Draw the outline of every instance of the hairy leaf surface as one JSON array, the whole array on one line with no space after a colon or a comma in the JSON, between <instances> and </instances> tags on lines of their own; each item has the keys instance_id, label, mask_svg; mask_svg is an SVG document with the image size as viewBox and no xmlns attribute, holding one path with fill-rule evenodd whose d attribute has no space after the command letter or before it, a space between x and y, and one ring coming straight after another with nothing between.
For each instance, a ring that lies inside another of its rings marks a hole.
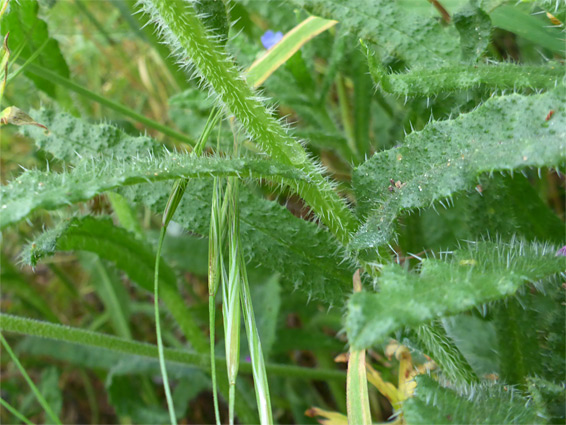
<instances>
[{"instance_id":1,"label":"hairy leaf surface","mask_svg":"<svg viewBox=\"0 0 566 425\"><path fill-rule=\"evenodd\" d=\"M529 424L544 423L530 404L529 400L512 387L506 387L501 384L484 384L465 387L460 393L442 386L430 377L424 375L416 378L417 384L416 395L405 402L403 412L408 424L447 424L451 423L468 424Z\"/></svg>"},{"instance_id":2,"label":"hairy leaf surface","mask_svg":"<svg viewBox=\"0 0 566 425\"><path fill-rule=\"evenodd\" d=\"M566 270L566 257L556 257L556 248L546 245L521 243L514 241L508 244L493 242L472 243L462 249L455 251L446 259L424 259L421 264L419 273L408 271L398 264L389 264L382 267L378 293L367 292L354 294L348 304L346 326L350 343L357 348L365 348L384 340L390 333L405 326L416 326L435 318L464 311L474 306L506 297L513 294L525 283L539 280Z\"/></svg>"},{"instance_id":3,"label":"hairy leaf surface","mask_svg":"<svg viewBox=\"0 0 566 425\"><path fill-rule=\"evenodd\" d=\"M379 153L355 170L353 179L360 213L364 215L369 214L368 220L358 231L351 244L354 249L371 248L386 244L394 235L394 221L400 211L428 206L437 201L448 198L457 192L472 188L479 183L478 177L484 173L519 170L529 167L558 167L564 165L566 158L566 93L560 89L540 95L530 96L512 95L489 100L475 111L452 120L431 123L421 131L410 134L406 139L404 146ZM554 111L550 119L548 111Z\"/></svg>"},{"instance_id":4,"label":"hairy leaf surface","mask_svg":"<svg viewBox=\"0 0 566 425\"><path fill-rule=\"evenodd\" d=\"M270 161L262 160L199 158L189 155L170 153L154 157L149 151L147 156L132 158L128 160L119 160L104 158L92 158L81 161L70 171L59 173L36 171L27 171L1 188L2 204L0 214L0 229L24 218L32 212L40 208L51 210L90 199L99 194L119 187L155 181L170 180L182 177L187 178L237 175L244 177L274 177L275 181L286 180L294 186L309 179L302 172L291 166L277 164Z\"/></svg>"},{"instance_id":5,"label":"hairy leaf surface","mask_svg":"<svg viewBox=\"0 0 566 425\"><path fill-rule=\"evenodd\" d=\"M329 19L336 19L343 25L355 31L358 37L372 41L382 48L385 54L398 56L410 65L419 64L423 66L442 63L447 60L457 60L459 56L459 38L458 33L453 26L443 26L438 20L413 14L408 19L406 11L395 2L387 0L292 0L296 4L304 7L311 13Z\"/></svg>"},{"instance_id":6,"label":"hairy leaf surface","mask_svg":"<svg viewBox=\"0 0 566 425\"><path fill-rule=\"evenodd\" d=\"M337 240L329 233L315 223L299 219L291 214L286 208L276 203L256 196L248 189L242 186L240 190L240 220L242 244L247 259L282 275L282 285L289 285L294 289L300 289L314 298L336 305L342 305L345 297L350 291L351 276L356 267L346 257ZM202 235L208 235L210 214L211 182L203 179L191 181L173 219L191 232ZM159 213L163 210L168 198L168 186L161 184L127 186L122 193L131 201L148 206L152 210Z\"/></svg>"}]
</instances>

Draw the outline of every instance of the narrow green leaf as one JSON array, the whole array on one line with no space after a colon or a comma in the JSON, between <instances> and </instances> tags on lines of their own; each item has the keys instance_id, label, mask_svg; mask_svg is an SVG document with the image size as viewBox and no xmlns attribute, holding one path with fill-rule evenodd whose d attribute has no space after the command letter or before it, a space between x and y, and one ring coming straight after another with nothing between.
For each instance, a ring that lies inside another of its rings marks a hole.
<instances>
[{"instance_id":1,"label":"narrow green leaf","mask_svg":"<svg viewBox=\"0 0 566 425\"><path fill-rule=\"evenodd\" d=\"M519 8L509 5L501 5L489 13L494 26L514 33L534 43L564 56L566 51L564 40L564 34L559 28L553 28L547 23L523 11Z\"/></svg>"},{"instance_id":2,"label":"narrow green leaf","mask_svg":"<svg viewBox=\"0 0 566 425\"><path fill-rule=\"evenodd\" d=\"M0 341L2 345L20 372L32 391L35 397L45 412L47 417L57 425L61 425L61 422L57 416L53 411L50 405L46 400L29 376L17 357L6 340L3 334L0 332Z\"/></svg>"},{"instance_id":3,"label":"narrow green leaf","mask_svg":"<svg viewBox=\"0 0 566 425\"><path fill-rule=\"evenodd\" d=\"M524 283L536 281L563 272L566 268L566 257L557 257L555 247L533 243L529 244L514 241L507 244L495 242L478 242L453 252L446 260L432 259L425 259L421 261L420 273L405 270L401 265L393 264L383 266L379 280L380 292L354 294L348 304L348 313L346 319L346 326L350 343L357 349L365 348L382 341L392 332L405 326L414 327L436 318L464 311L487 302L504 298L514 294Z\"/></svg>"},{"instance_id":4,"label":"narrow green leaf","mask_svg":"<svg viewBox=\"0 0 566 425\"><path fill-rule=\"evenodd\" d=\"M423 351L435 361L440 367L444 375L454 384L468 384L480 382L477 376L452 339L446 332L442 323L437 322L419 326L416 330L417 342L423 346Z\"/></svg>"},{"instance_id":5,"label":"narrow green leaf","mask_svg":"<svg viewBox=\"0 0 566 425\"><path fill-rule=\"evenodd\" d=\"M462 115L456 119L428 124L422 131L412 133L406 138L404 146L379 153L355 170L353 179L360 212L369 215L368 221L358 230L351 245L354 249L371 248L387 244L394 235L394 220L401 211L429 206L434 202L448 199L454 194L476 186L480 175L497 171L511 172L529 167L557 167L563 165L566 159L566 93L562 90L556 90L541 95L527 96L514 95L491 99L471 113ZM550 110L555 112L549 117Z\"/></svg>"},{"instance_id":6,"label":"narrow green leaf","mask_svg":"<svg viewBox=\"0 0 566 425\"><path fill-rule=\"evenodd\" d=\"M372 425L368 392L368 384L366 368L366 349L357 349L352 346L349 350L348 368L347 377L347 415L349 424ZM359 270L355 272L353 279L353 289L354 293L361 293L362 287Z\"/></svg>"},{"instance_id":7,"label":"narrow green leaf","mask_svg":"<svg viewBox=\"0 0 566 425\"><path fill-rule=\"evenodd\" d=\"M508 387L501 384L484 384L465 387L458 392L442 386L430 377L425 375L416 377L417 387L415 396L404 403L403 414L408 424L449 424L453 423L468 424L533 424L544 423L530 404L529 400L512 387Z\"/></svg>"},{"instance_id":8,"label":"narrow green leaf","mask_svg":"<svg viewBox=\"0 0 566 425\"><path fill-rule=\"evenodd\" d=\"M107 312L109 312L114 329L117 335L124 338L131 339L132 335L129 324L129 298L126 289L120 280L116 270L103 263L97 256L86 254L82 259L82 263L91 274L91 281Z\"/></svg>"},{"instance_id":9,"label":"narrow green leaf","mask_svg":"<svg viewBox=\"0 0 566 425\"><path fill-rule=\"evenodd\" d=\"M322 32L335 25L338 21L328 20L311 16L295 27L283 37L284 38L252 64L247 71L246 78L249 84L254 87L260 86L272 73L290 58L308 41Z\"/></svg>"},{"instance_id":10,"label":"narrow green leaf","mask_svg":"<svg viewBox=\"0 0 566 425\"><path fill-rule=\"evenodd\" d=\"M3 18L1 32L3 36L9 32L10 34L10 44L13 48L17 48L21 45L24 45L20 55L26 58L30 57L47 41L36 61L40 65L61 76L67 78L69 77L69 69L59 48L59 43L54 39L50 37L47 25L44 21L37 16L39 7L37 0L27 0L19 2L11 1L9 10ZM36 87L45 92L52 97L56 96L56 86L51 82L25 71L26 75L35 83Z\"/></svg>"}]
</instances>

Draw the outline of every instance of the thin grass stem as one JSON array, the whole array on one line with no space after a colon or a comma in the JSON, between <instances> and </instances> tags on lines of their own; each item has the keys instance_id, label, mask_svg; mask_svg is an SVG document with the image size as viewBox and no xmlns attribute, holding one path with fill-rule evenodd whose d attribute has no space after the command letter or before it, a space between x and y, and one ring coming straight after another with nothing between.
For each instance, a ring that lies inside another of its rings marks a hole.
<instances>
[{"instance_id":1,"label":"thin grass stem","mask_svg":"<svg viewBox=\"0 0 566 425\"><path fill-rule=\"evenodd\" d=\"M2 398L0 398L0 405L1 405L18 419L24 423L28 425L33 425L33 423L31 422L22 414L19 411L9 404Z\"/></svg>"},{"instance_id":2,"label":"thin grass stem","mask_svg":"<svg viewBox=\"0 0 566 425\"><path fill-rule=\"evenodd\" d=\"M0 340L2 344L26 381L31 389L37 400L44 410L46 414L50 419L54 423L58 425L62 425L60 420L55 414L47 402L31 379L15 354L12 350L10 346L2 334L0 332Z\"/></svg>"},{"instance_id":3,"label":"thin grass stem","mask_svg":"<svg viewBox=\"0 0 566 425\"><path fill-rule=\"evenodd\" d=\"M155 314L156 332L159 360L159 361L168 408L171 424L176 425L177 424L176 417L169 385L166 367L165 364L164 351L161 333L159 309L159 265L161 256L161 252L166 230L166 226L162 226L159 239L156 256L155 270L154 291Z\"/></svg>"}]
</instances>

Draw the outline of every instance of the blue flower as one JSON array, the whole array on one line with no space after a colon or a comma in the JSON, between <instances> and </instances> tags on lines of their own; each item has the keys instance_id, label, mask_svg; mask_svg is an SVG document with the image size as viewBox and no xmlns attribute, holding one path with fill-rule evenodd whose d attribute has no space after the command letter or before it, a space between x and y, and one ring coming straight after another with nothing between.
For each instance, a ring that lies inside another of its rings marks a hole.
<instances>
[{"instance_id":1,"label":"blue flower","mask_svg":"<svg viewBox=\"0 0 566 425\"><path fill-rule=\"evenodd\" d=\"M558 256L566 256L566 246L564 246L558 250L556 254Z\"/></svg>"},{"instance_id":2,"label":"blue flower","mask_svg":"<svg viewBox=\"0 0 566 425\"><path fill-rule=\"evenodd\" d=\"M283 37L283 33L279 31L275 33L273 31L269 30L264 33L265 34L261 37L261 41L263 45L266 49L269 49L279 42Z\"/></svg>"}]
</instances>

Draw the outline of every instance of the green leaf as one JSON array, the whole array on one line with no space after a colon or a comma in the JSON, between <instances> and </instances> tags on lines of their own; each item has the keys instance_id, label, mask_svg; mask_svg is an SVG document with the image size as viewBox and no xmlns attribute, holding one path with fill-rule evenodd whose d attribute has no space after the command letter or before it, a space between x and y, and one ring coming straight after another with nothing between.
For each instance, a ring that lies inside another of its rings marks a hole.
<instances>
[{"instance_id":1,"label":"green leaf","mask_svg":"<svg viewBox=\"0 0 566 425\"><path fill-rule=\"evenodd\" d=\"M441 323L438 321L433 323L419 326L416 330L416 334L419 345L422 345L422 351L429 356L439 365L444 376L449 380L455 384L468 384L478 382L478 377L451 337L449 336Z\"/></svg>"},{"instance_id":2,"label":"green leaf","mask_svg":"<svg viewBox=\"0 0 566 425\"><path fill-rule=\"evenodd\" d=\"M494 9L490 14L493 26L512 32L534 43L561 55L564 56L566 50L564 42L564 35L559 28L552 28L549 23L529 14L519 8L509 5L503 5Z\"/></svg>"},{"instance_id":3,"label":"green leaf","mask_svg":"<svg viewBox=\"0 0 566 425\"><path fill-rule=\"evenodd\" d=\"M54 39L50 37L47 25L44 21L37 16L39 7L38 2L34 0L28 0L24 1L18 2L11 1L9 10L3 18L1 32L3 36L9 32L9 41L12 48L16 49L23 45L21 56L25 58L31 57L37 50L41 49L41 53L37 57L36 62L42 66L67 78L69 77L69 69L59 48L59 43ZM35 83L36 87L45 92L52 97L56 96L55 85L48 81L33 74L24 71L29 78Z\"/></svg>"},{"instance_id":4,"label":"green leaf","mask_svg":"<svg viewBox=\"0 0 566 425\"><path fill-rule=\"evenodd\" d=\"M555 257L556 248L535 243L529 244L513 241L507 244L495 242L485 242L471 243L466 247L453 252L447 259L423 259L420 266L420 272L408 271L398 264L389 264L382 267L378 293L365 292L353 295L348 304L348 313L346 317L346 327L350 344L359 349L369 347L384 340L392 332L405 326L414 327L436 318L464 311L487 302L504 298L514 294L525 282L533 282L563 272L566 268L566 257Z\"/></svg>"},{"instance_id":5,"label":"green leaf","mask_svg":"<svg viewBox=\"0 0 566 425\"><path fill-rule=\"evenodd\" d=\"M395 2L384 0L292 0L296 4L304 7L311 13L329 19L336 19L344 26L356 32L357 36L368 40L380 46L385 55L394 55L400 57L410 66L418 64L424 66L442 63L447 60L457 60L459 55L458 34L453 26L444 26L435 19L422 16L418 14L411 14L407 17L407 11Z\"/></svg>"},{"instance_id":6,"label":"green leaf","mask_svg":"<svg viewBox=\"0 0 566 425\"><path fill-rule=\"evenodd\" d=\"M488 14L480 8L469 5L454 15L453 20L454 24L460 35L461 55L462 62L475 63L482 55L487 48L491 41L491 20Z\"/></svg>"},{"instance_id":7,"label":"green leaf","mask_svg":"<svg viewBox=\"0 0 566 425\"><path fill-rule=\"evenodd\" d=\"M493 309L493 322L497 335L497 343L495 351L498 357L498 363L501 379L505 382L516 385L526 385L529 377L537 377L556 382L563 382L566 378L566 372L563 361L566 356L566 332L564 325L566 314L562 304L564 300L564 290L561 286L563 279L551 279L542 285L520 293L513 299L497 304Z\"/></svg>"},{"instance_id":8,"label":"green leaf","mask_svg":"<svg viewBox=\"0 0 566 425\"><path fill-rule=\"evenodd\" d=\"M291 30L274 46L267 52L252 64L247 71L246 78L249 84L256 87L262 84L270 75L290 58L307 42L320 33L335 25L338 22L315 17L309 17Z\"/></svg>"},{"instance_id":9,"label":"green leaf","mask_svg":"<svg viewBox=\"0 0 566 425\"><path fill-rule=\"evenodd\" d=\"M482 384L461 388L459 393L449 388L444 387L427 375L417 376L417 387L415 396L406 401L403 406L403 413L407 423L412 424L528 424L544 423L532 407L528 399L524 397L514 388L498 384Z\"/></svg>"},{"instance_id":10,"label":"green leaf","mask_svg":"<svg viewBox=\"0 0 566 425\"><path fill-rule=\"evenodd\" d=\"M529 96L514 95L491 99L474 111L452 120L430 123L421 131L410 134L405 141L404 146L379 153L355 170L353 178L360 214L369 214L367 222L359 229L350 246L357 249L386 245L394 235L394 221L401 211L430 206L434 202L448 199L456 193L476 186L482 174L497 171L511 172L529 167L557 167L563 165L566 159L566 93L562 90L556 90L541 95ZM555 113L547 120L551 109Z\"/></svg>"},{"instance_id":11,"label":"green leaf","mask_svg":"<svg viewBox=\"0 0 566 425\"><path fill-rule=\"evenodd\" d=\"M132 356L122 359L113 366L107 375L105 385L110 402L115 408L118 415L129 417L136 423L167 423L169 418L167 411L162 407L154 405L140 407L140 376L156 377L160 375L158 360ZM188 402L198 395L201 391L208 390L210 386L210 379L200 370L170 362L167 368L169 376L177 382L175 389L176 399L176 415L179 420L184 416L188 406Z\"/></svg>"},{"instance_id":12,"label":"green leaf","mask_svg":"<svg viewBox=\"0 0 566 425\"><path fill-rule=\"evenodd\" d=\"M120 280L119 275L116 270L101 261L97 256L85 253L81 258L81 262L86 269L90 271L92 284L97 294L104 305L105 310L109 313L114 330L118 336L125 338L132 338L132 334L129 325L130 312L129 311L129 296L125 287Z\"/></svg>"},{"instance_id":13,"label":"green leaf","mask_svg":"<svg viewBox=\"0 0 566 425\"><path fill-rule=\"evenodd\" d=\"M414 96L430 97L443 93L470 90L478 88L489 90L516 90L552 89L563 83L566 72L563 66L557 63L552 63L544 65L518 65L509 63L466 65L446 65L438 67L415 68L408 72L388 74L378 62L370 49L366 49L371 76L375 83L384 91L401 97Z\"/></svg>"},{"instance_id":14,"label":"green leaf","mask_svg":"<svg viewBox=\"0 0 566 425\"><path fill-rule=\"evenodd\" d=\"M147 291L153 292L153 267L155 256L153 250L146 246L132 234L122 228L115 227L110 219L96 219L92 217L85 217L80 219L75 218L62 223L57 227L42 234L33 242L26 247L22 254L22 261L27 264L34 265L43 257L54 255L58 251L86 251L96 253L100 258L110 261L127 274L130 279L138 284ZM206 350L207 343L185 303L178 291L175 273L163 260L160 265L161 293L164 302L195 349Z\"/></svg>"},{"instance_id":15,"label":"green leaf","mask_svg":"<svg viewBox=\"0 0 566 425\"><path fill-rule=\"evenodd\" d=\"M166 43L172 45L178 53L181 61L184 65L194 65L199 75L205 80L212 93L218 96L218 103L234 114L245 130L248 136L258 144L261 149L272 157L275 161L294 166L310 176L316 184L308 187L298 186L298 193L340 240L345 243L349 240L351 232L356 225L356 221L346 204L336 193L332 184L322 175L320 167L311 160L298 140L294 139L274 117L254 91L248 85L240 72L215 39L211 37L197 17L193 6L180 0L141 0L142 10L149 15L159 25ZM183 20L178 19L182 14Z\"/></svg>"},{"instance_id":16,"label":"green leaf","mask_svg":"<svg viewBox=\"0 0 566 425\"><path fill-rule=\"evenodd\" d=\"M264 266L273 272L281 273L282 285L308 293L311 297L339 306L343 304L346 294L350 293L351 276L355 270L355 265L349 260L338 242L331 234L312 222L308 222L294 216L282 205L256 196L248 189L241 187L240 194L240 212L242 245L247 260ZM212 181L200 179L191 181L173 219L191 232L202 235L208 235L210 220L210 201L212 197ZM123 195L133 202L145 205L157 213L162 212L168 199L168 187L160 183L159 184L131 186L123 189Z\"/></svg>"},{"instance_id":17,"label":"green leaf","mask_svg":"<svg viewBox=\"0 0 566 425\"><path fill-rule=\"evenodd\" d=\"M157 142L146 136L132 136L114 126L107 124L96 124L90 123L66 113L51 109L41 108L43 109L31 111L30 115L38 122L46 126L49 131L44 131L38 128L23 128L22 133L26 136L32 138L38 148L48 152L58 159L72 163L79 162L80 158L93 157L103 153L106 158L125 159L138 155L158 146Z\"/></svg>"},{"instance_id":18,"label":"green leaf","mask_svg":"<svg viewBox=\"0 0 566 425\"><path fill-rule=\"evenodd\" d=\"M268 160L225 159L208 157L199 158L192 155L172 153L162 151L160 155L150 153L124 160L101 157L82 160L70 171L59 173L28 170L6 185L1 186L2 205L0 211L0 229L24 218L32 212L38 209L52 210L79 202L88 200L101 193L121 187L155 181L189 178L236 175L242 177L272 177L277 181L285 180L294 186L302 186L301 179L305 182L311 179L299 170L291 166L278 164Z\"/></svg>"}]
</instances>

